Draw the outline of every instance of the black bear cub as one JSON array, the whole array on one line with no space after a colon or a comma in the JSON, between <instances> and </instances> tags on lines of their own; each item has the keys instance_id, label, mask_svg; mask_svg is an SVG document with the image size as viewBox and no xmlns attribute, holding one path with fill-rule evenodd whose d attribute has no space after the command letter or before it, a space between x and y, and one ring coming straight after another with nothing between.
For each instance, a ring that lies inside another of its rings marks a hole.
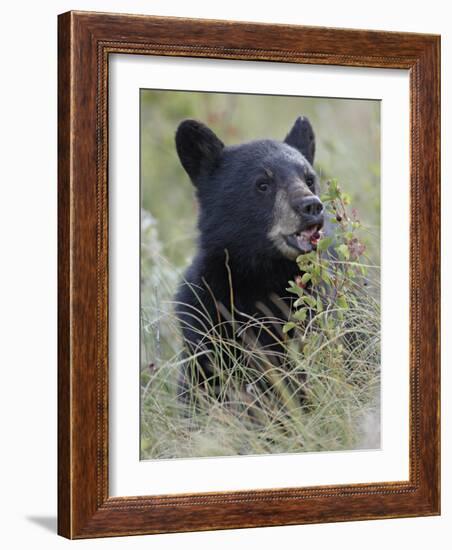
<instances>
[{"instance_id":1,"label":"black bear cub","mask_svg":"<svg viewBox=\"0 0 452 550\"><path fill-rule=\"evenodd\" d=\"M183 399L191 384L202 384L218 396L221 392L221 381L217 375L218 362L223 367L232 361L229 353L219 356L213 333L218 338L244 338L247 333L247 344L252 339L260 351L277 358L280 352L281 328L287 319L293 297L287 290L289 280L294 280L299 273L295 258L316 248L324 222L323 205L319 198L319 182L313 167L315 149L315 136L309 120L299 116L283 141L264 139L226 147L210 128L195 120L184 120L178 127L175 138L177 151L181 162L196 189L199 211L198 227L199 233L197 253L186 273L175 298L177 316L188 351L198 359L185 363L179 382L180 395ZM250 327L248 333L242 326Z\"/></svg>"}]
</instances>

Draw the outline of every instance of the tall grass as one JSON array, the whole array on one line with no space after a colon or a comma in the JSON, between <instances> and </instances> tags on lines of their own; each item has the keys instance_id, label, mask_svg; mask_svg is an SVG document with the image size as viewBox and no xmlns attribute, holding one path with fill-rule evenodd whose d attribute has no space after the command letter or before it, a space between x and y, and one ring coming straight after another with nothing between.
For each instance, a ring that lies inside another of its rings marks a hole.
<instances>
[{"instance_id":1,"label":"tall grass","mask_svg":"<svg viewBox=\"0 0 452 550\"><path fill-rule=\"evenodd\" d=\"M323 305L309 308L309 316L303 315L303 322L297 322L296 315L288 328L281 321L278 330L281 347L276 361L255 343L254 335L260 330L275 329L275 319L249 320L236 327L234 338L226 338L215 320L204 317L203 337L207 338L215 377L221 380L219 396L194 379L185 382L192 399L183 400L177 397L181 370L190 373L194 371L196 358L186 355L174 311L174 297L177 284L183 274L164 257L155 221L147 211L142 212L141 410L141 453L143 459L172 458L345 450L379 447L380 332L379 277L378 268L369 266L365 287L352 277L354 299L345 304L336 297ZM356 262L346 258L330 260L333 268L348 274ZM228 360L227 368L223 361L226 356Z\"/></svg>"}]
</instances>

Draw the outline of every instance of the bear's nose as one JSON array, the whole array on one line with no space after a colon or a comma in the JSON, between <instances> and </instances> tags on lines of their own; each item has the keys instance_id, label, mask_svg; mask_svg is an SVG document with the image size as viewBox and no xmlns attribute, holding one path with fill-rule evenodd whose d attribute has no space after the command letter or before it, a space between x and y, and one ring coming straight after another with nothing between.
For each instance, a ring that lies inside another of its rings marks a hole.
<instances>
[{"instance_id":1,"label":"bear's nose","mask_svg":"<svg viewBox=\"0 0 452 550\"><path fill-rule=\"evenodd\" d=\"M324 207L322 203L318 197L313 196L311 197L304 198L296 202L295 208L298 212L300 214L306 217L316 217L320 216L323 212Z\"/></svg>"}]
</instances>

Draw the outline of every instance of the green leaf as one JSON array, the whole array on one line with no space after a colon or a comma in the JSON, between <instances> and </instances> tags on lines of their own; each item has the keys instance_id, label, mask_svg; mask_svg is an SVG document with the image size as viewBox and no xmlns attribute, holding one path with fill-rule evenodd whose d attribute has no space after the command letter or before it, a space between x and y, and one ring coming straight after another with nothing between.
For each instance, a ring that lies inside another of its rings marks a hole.
<instances>
[{"instance_id":1,"label":"green leaf","mask_svg":"<svg viewBox=\"0 0 452 550\"><path fill-rule=\"evenodd\" d=\"M320 313L323 311L323 304L321 299L319 298L321 297L317 297L316 306L317 312Z\"/></svg>"},{"instance_id":2,"label":"green leaf","mask_svg":"<svg viewBox=\"0 0 452 550\"><path fill-rule=\"evenodd\" d=\"M283 327L283 332L284 334L288 333L288 332L296 327L296 324L293 322L287 322Z\"/></svg>"},{"instance_id":3,"label":"green leaf","mask_svg":"<svg viewBox=\"0 0 452 550\"><path fill-rule=\"evenodd\" d=\"M350 256L350 253L348 248L346 244L341 244L335 248L338 253L341 257L346 259L348 260Z\"/></svg>"},{"instance_id":4,"label":"green leaf","mask_svg":"<svg viewBox=\"0 0 452 550\"><path fill-rule=\"evenodd\" d=\"M314 308L315 306L316 308L316 299L312 296L308 295L304 295L303 298L304 302L308 305Z\"/></svg>"},{"instance_id":5,"label":"green leaf","mask_svg":"<svg viewBox=\"0 0 452 550\"><path fill-rule=\"evenodd\" d=\"M312 271L312 282L314 286L317 286L321 281L322 280L321 275L322 271L323 271L320 265L316 265L314 269Z\"/></svg>"},{"instance_id":6,"label":"green leaf","mask_svg":"<svg viewBox=\"0 0 452 550\"><path fill-rule=\"evenodd\" d=\"M339 295L337 299L337 304L340 308L344 309L348 309L349 306L348 305L347 298L346 300L345 295Z\"/></svg>"},{"instance_id":7,"label":"green leaf","mask_svg":"<svg viewBox=\"0 0 452 550\"><path fill-rule=\"evenodd\" d=\"M317 247L319 251L323 251L327 249L332 243L333 242L333 238L331 237L323 237L318 243Z\"/></svg>"},{"instance_id":8,"label":"green leaf","mask_svg":"<svg viewBox=\"0 0 452 550\"><path fill-rule=\"evenodd\" d=\"M331 199L335 199L340 197L340 190L337 183L337 180L331 180L328 188L328 192L330 196Z\"/></svg>"},{"instance_id":9,"label":"green leaf","mask_svg":"<svg viewBox=\"0 0 452 550\"><path fill-rule=\"evenodd\" d=\"M303 289L296 285L295 285L285 289L288 291L288 292L296 295L301 297L302 295L303 297Z\"/></svg>"},{"instance_id":10,"label":"green leaf","mask_svg":"<svg viewBox=\"0 0 452 550\"><path fill-rule=\"evenodd\" d=\"M293 315L295 319L301 322L305 321L307 316L307 309L303 308L304 309L300 309L293 314L295 315Z\"/></svg>"},{"instance_id":11,"label":"green leaf","mask_svg":"<svg viewBox=\"0 0 452 550\"><path fill-rule=\"evenodd\" d=\"M301 278L302 285L303 284L307 284L311 279L312 278L311 273L305 272Z\"/></svg>"},{"instance_id":12,"label":"green leaf","mask_svg":"<svg viewBox=\"0 0 452 550\"><path fill-rule=\"evenodd\" d=\"M345 205L346 203L346 205L350 204L351 200L351 198L349 194L345 193L342 194L342 199Z\"/></svg>"},{"instance_id":13,"label":"green leaf","mask_svg":"<svg viewBox=\"0 0 452 550\"><path fill-rule=\"evenodd\" d=\"M332 286L332 282L331 278L326 270L323 270L321 276L322 276L322 280L329 286Z\"/></svg>"},{"instance_id":14,"label":"green leaf","mask_svg":"<svg viewBox=\"0 0 452 550\"><path fill-rule=\"evenodd\" d=\"M308 271L312 269L313 262L315 261L316 257L316 253L314 252L310 252L310 253L298 256L297 261L297 263L302 271Z\"/></svg>"}]
</instances>

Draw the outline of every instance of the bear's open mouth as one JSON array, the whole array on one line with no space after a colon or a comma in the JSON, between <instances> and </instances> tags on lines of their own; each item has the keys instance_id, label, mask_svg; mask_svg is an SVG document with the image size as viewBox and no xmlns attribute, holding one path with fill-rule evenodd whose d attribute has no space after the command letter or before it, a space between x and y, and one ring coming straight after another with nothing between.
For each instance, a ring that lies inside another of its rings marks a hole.
<instances>
[{"instance_id":1,"label":"bear's open mouth","mask_svg":"<svg viewBox=\"0 0 452 550\"><path fill-rule=\"evenodd\" d=\"M301 253L307 253L313 250L316 250L318 242L321 238L321 225L316 224L307 228L285 236L285 239L288 245L296 249Z\"/></svg>"}]
</instances>

